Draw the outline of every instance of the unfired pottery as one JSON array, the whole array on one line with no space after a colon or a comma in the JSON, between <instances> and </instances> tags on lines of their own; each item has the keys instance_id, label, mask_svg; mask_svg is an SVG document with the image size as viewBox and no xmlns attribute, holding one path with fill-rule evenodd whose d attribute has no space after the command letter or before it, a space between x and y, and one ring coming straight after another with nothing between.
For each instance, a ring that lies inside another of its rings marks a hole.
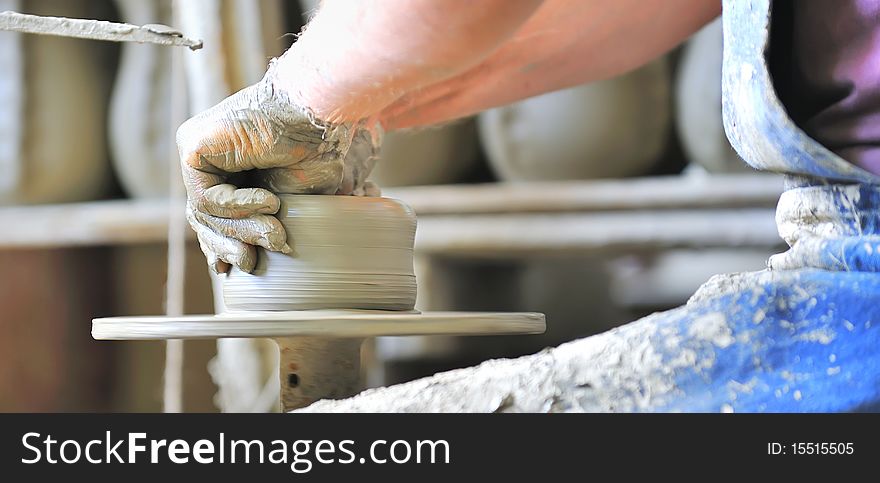
<instances>
[{"instance_id":1,"label":"unfired pottery","mask_svg":"<svg viewBox=\"0 0 880 483\"><path fill-rule=\"evenodd\" d=\"M121 57L110 106L109 138L114 167L121 183L130 196L139 198L168 196L169 188L169 163L174 152L173 143L175 128L172 119L171 93L173 80L171 66L173 49L158 45L127 43L121 46ZM115 0L123 21L137 25L153 23L172 25L171 0ZM182 85L174 87L183 93L186 87Z\"/></svg>"},{"instance_id":2,"label":"unfired pottery","mask_svg":"<svg viewBox=\"0 0 880 483\"><path fill-rule=\"evenodd\" d=\"M383 141L379 160L370 178L381 187L444 184L458 182L472 169L479 158L479 146L474 119L470 119L438 127L407 131L399 131L386 133Z\"/></svg>"},{"instance_id":3,"label":"unfired pottery","mask_svg":"<svg viewBox=\"0 0 880 483\"><path fill-rule=\"evenodd\" d=\"M282 204L278 217L287 230L288 242L293 249L292 253L284 254L260 249L257 264L251 275L234 269L223 282L223 295L227 309L231 311L277 311L319 309L355 309L410 310L414 307L416 292L415 277L413 273L413 247L416 225L415 213L402 202L390 198L308 195L281 195Z\"/></svg>"},{"instance_id":4,"label":"unfired pottery","mask_svg":"<svg viewBox=\"0 0 880 483\"><path fill-rule=\"evenodd\" d=\"M676 126L685 152L689 161L703 167L710 172L738 172L753 171L739 157L730 145L723 128L721 92L722 38L721 20L718 19L705 27L692 37L683 51L677 74L675 98L676 112Z\"/></svg>"},{"instance_id":5,"label":"unfired pottery","mask_svg":"<svg viewBox=\"0 0 880 483\"><path fill-rule=\"evenodd\" d=\"M669 139L671 124L670 74L667 59L661 59L631 73L612 79L550 93L491 110L479 115L478 120L480 138L493 169L500 178L507 181L528 181L582 179L631 176L646 173L663 153Z\"/></svg>"},{"instance_id":6,"label":"unfired pottery","mask_svg":"<svg viewBox=\"0 0 880 483\"><path fill-rule=\"evenodd\" d=\"M90 41L0 31L0 167L3 174L0 181L0 204L69 202L94 199L104 191L110 172L105 146L105 102L107 83L102 74L100 62L101 43ZM24 2L13 0L0 0L0 11L11 10L40 15L83 17L89 8L86 0L65 1L35 0Z\"/></svg>"}]
</instances>

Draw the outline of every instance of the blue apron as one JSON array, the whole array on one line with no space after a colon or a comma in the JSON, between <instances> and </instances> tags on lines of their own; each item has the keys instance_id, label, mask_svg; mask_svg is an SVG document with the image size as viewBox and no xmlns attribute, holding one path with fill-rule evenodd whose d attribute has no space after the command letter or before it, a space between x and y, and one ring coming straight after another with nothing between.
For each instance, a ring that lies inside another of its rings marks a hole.
<instances>
[{"instance_id":1,"label":"blue apron","mask_svg":"<svg viewBox=\"0 0 880 483\"><path fill-rule=\"evenodd\" d=\"M767 271L717 276L704 284L685 306L636 321L615 332L627 344L647 337L662 363L640 375L642 381L673 380L674 388L638 410L655 411L835 412L880 410L880 239L879 234L880 178L842 159L804 133L787 114L774 89L766 56L770 40L771 2L767 0L723 0L724 49L722 82L724 127L732 145L746 162L757 169L785 174L787 186L777 208L777 225L791 249L770 259Z\"/></svg>"}]
</instances>

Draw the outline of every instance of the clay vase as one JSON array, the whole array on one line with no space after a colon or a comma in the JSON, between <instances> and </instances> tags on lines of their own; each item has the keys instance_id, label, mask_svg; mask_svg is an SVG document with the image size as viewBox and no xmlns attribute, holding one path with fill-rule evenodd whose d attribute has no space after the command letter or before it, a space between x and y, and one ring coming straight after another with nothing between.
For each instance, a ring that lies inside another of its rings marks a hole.
<instances>
[{"instance_id":1,"label":"clay vase","mask_svg":"<svg viewBox=\"0 0 880 483\"><path fill-rule=\"evenodd\" d=\"M110 169L105 148L105 94L108 84L100 66L102 44L83 40L8 32L0 32L0 183L0 204L73 202L94 199L103 194L110 178ZM0 0L0 11L11 10L40 15L84 17L88 10L88 2L84 0L65 1L35 0L24 2L13 0Z\"/></svg>"},{"instance_id":2,"label":"clay vase","mask_svg":"<svg viewBox=\"0 0 880 483\"><path fill-rule=\"evenodd\" d=\"M383 141L379 160L371 175L371 179L380 186L404 186L446 184L461 181L473 168L479 159L479 145L474 118L442 126L417 130L399 131L386 133Z\"/></svg>"},{"instance_id":3,"label":"clay vase","mask_svg":"<svg viewBox=\"0 0 880 483\"><path fill-rule=\"evenodd\" d=\"M710 172L722 173L727 172L746 172L752 170L736 153L730 145L723 128L721 90L722 46L722 27L720 17L702 29L689 40L683 52L678 71L675 90L676 124L683 148L690 162L695 163Z\"/></svg>"},{"instance_id":4,"label":"clay vase","mask_svg":"<svg viewBox=\"0 0 880 483\"><path fill-rule=\"evenodd\" d=\"M140 198L151 198L168 196L170 183L169 164L173 161L175 124L172 119L172 88L185 93L185 85L176 79L179 85L172 87L172 49L159 45L127 43L122 45L120 63L111 100L109 131L110 146L115 170L122 186L130 196ZM156 23L172 25L171 0L115 0L123 21L137 25Z\"/></svg>"},{"instance_id":5,"label":"clay vase","mask_svg":"<svg viewBox=\"0 0 880 483\"><path fill-rule=\"evenodd\" d=\"M534 181L605 178L637 175L647 173L663 153L669 140L671 125L671 92L669 67L666 59L661 59L618 78L575 87L539 96L488 111L479 115L478 122L480 139L494 172L504 181Z\"/></svg>"},{"instance_id":6,"label":"clay vase","mask_svg":"<svg viewBox=\"0 0 880 483\"><path fill-rule=\"evenodd\" d=\"M223 282L223 297L228 311L276 311L324 309L412 310L415 304L416 286L413 270L413 247L416 225L415 213L402 202L387 198L371 197L305 195L281 195L282 205L277 216L287 231L288 241L294 251L286 254L259 249L257 265L251 275L234 268Z\"/></svg>"}]
</instances>

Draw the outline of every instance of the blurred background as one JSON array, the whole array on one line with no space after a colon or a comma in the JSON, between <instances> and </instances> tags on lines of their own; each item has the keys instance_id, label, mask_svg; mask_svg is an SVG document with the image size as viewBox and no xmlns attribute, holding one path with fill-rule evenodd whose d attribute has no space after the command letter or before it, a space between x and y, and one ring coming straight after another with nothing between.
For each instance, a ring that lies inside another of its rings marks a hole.
<instances>
[{"instance_id":1,"label":"blurred background","mask_svg":"<svg viewBox=\"0 0 880 483\"><path fill-rule=\"evenodd\" d=\"M610 329L655 311L680 306L700 284L716 273L762 269L768 256L782 247L774 225L774 207L782 185L777 177L753 172L736 156L724 137L721 118L721 26L716 20L675 51L626 75L533 98L442 127L388 134L373 178L389 196L406 200L419 215L416 258L420 310L538 311L547 314L548 330L543 336L382 338L367 342L363 365L367 386L387 385L499 357L514 357ZM189 0L173 6L170 0L0 0L0 11L172 25L206 43L196 54L150 45L108 43L0 32L0 395L0 411L161 411L165 346L163 342L97 342L89 337L92 317L164 314L170 193L176 191L170 173L177 165L172 133L187 116L260 79L269 60L289 47L316 4L309 0ZM272 344L266 341L186 341L183 393L183 411L273 411L275 404L259 394L277 394ZM185 313L212 313L215 309L210 276L198 245L187 228L184 287ZM174 55L191 56L177 65Z\"/></svg>"}]
</instances>

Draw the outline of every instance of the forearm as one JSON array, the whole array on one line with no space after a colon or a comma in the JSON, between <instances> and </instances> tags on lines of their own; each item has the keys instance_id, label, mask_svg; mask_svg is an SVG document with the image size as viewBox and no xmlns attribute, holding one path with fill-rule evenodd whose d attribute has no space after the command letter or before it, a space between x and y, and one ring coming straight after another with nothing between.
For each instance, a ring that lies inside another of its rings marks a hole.
<instances>
[{"instance_id":1,"label":"forearm","mask_svg":"<svg viewBox=\"0 0 880 483\"><path fill-rule=\"evenodd\" d=\"M482 0L478 2L450 0L327 0L321 7L297 42L277 63L276 74L280 84L321 119L333 122L354 121L373 116L407 92L453 77L476 65L513 35L537 8L542 0Z\"/></svg>"},{"instance_id":2,"label":"forearm","mask_svg":"<svg viewBox=\"0 0 880 483\"><path fill-rule=\"evenodd\" d=\"M387 130L440 123L539 94L588 82L614 77L639 66L668 51L720 13L721 5L719 0L547 0L534 15L507 43L478 65L464 73L448 80L411 92L384 110L379 117Z\"/></svg>"}]
</instances>

